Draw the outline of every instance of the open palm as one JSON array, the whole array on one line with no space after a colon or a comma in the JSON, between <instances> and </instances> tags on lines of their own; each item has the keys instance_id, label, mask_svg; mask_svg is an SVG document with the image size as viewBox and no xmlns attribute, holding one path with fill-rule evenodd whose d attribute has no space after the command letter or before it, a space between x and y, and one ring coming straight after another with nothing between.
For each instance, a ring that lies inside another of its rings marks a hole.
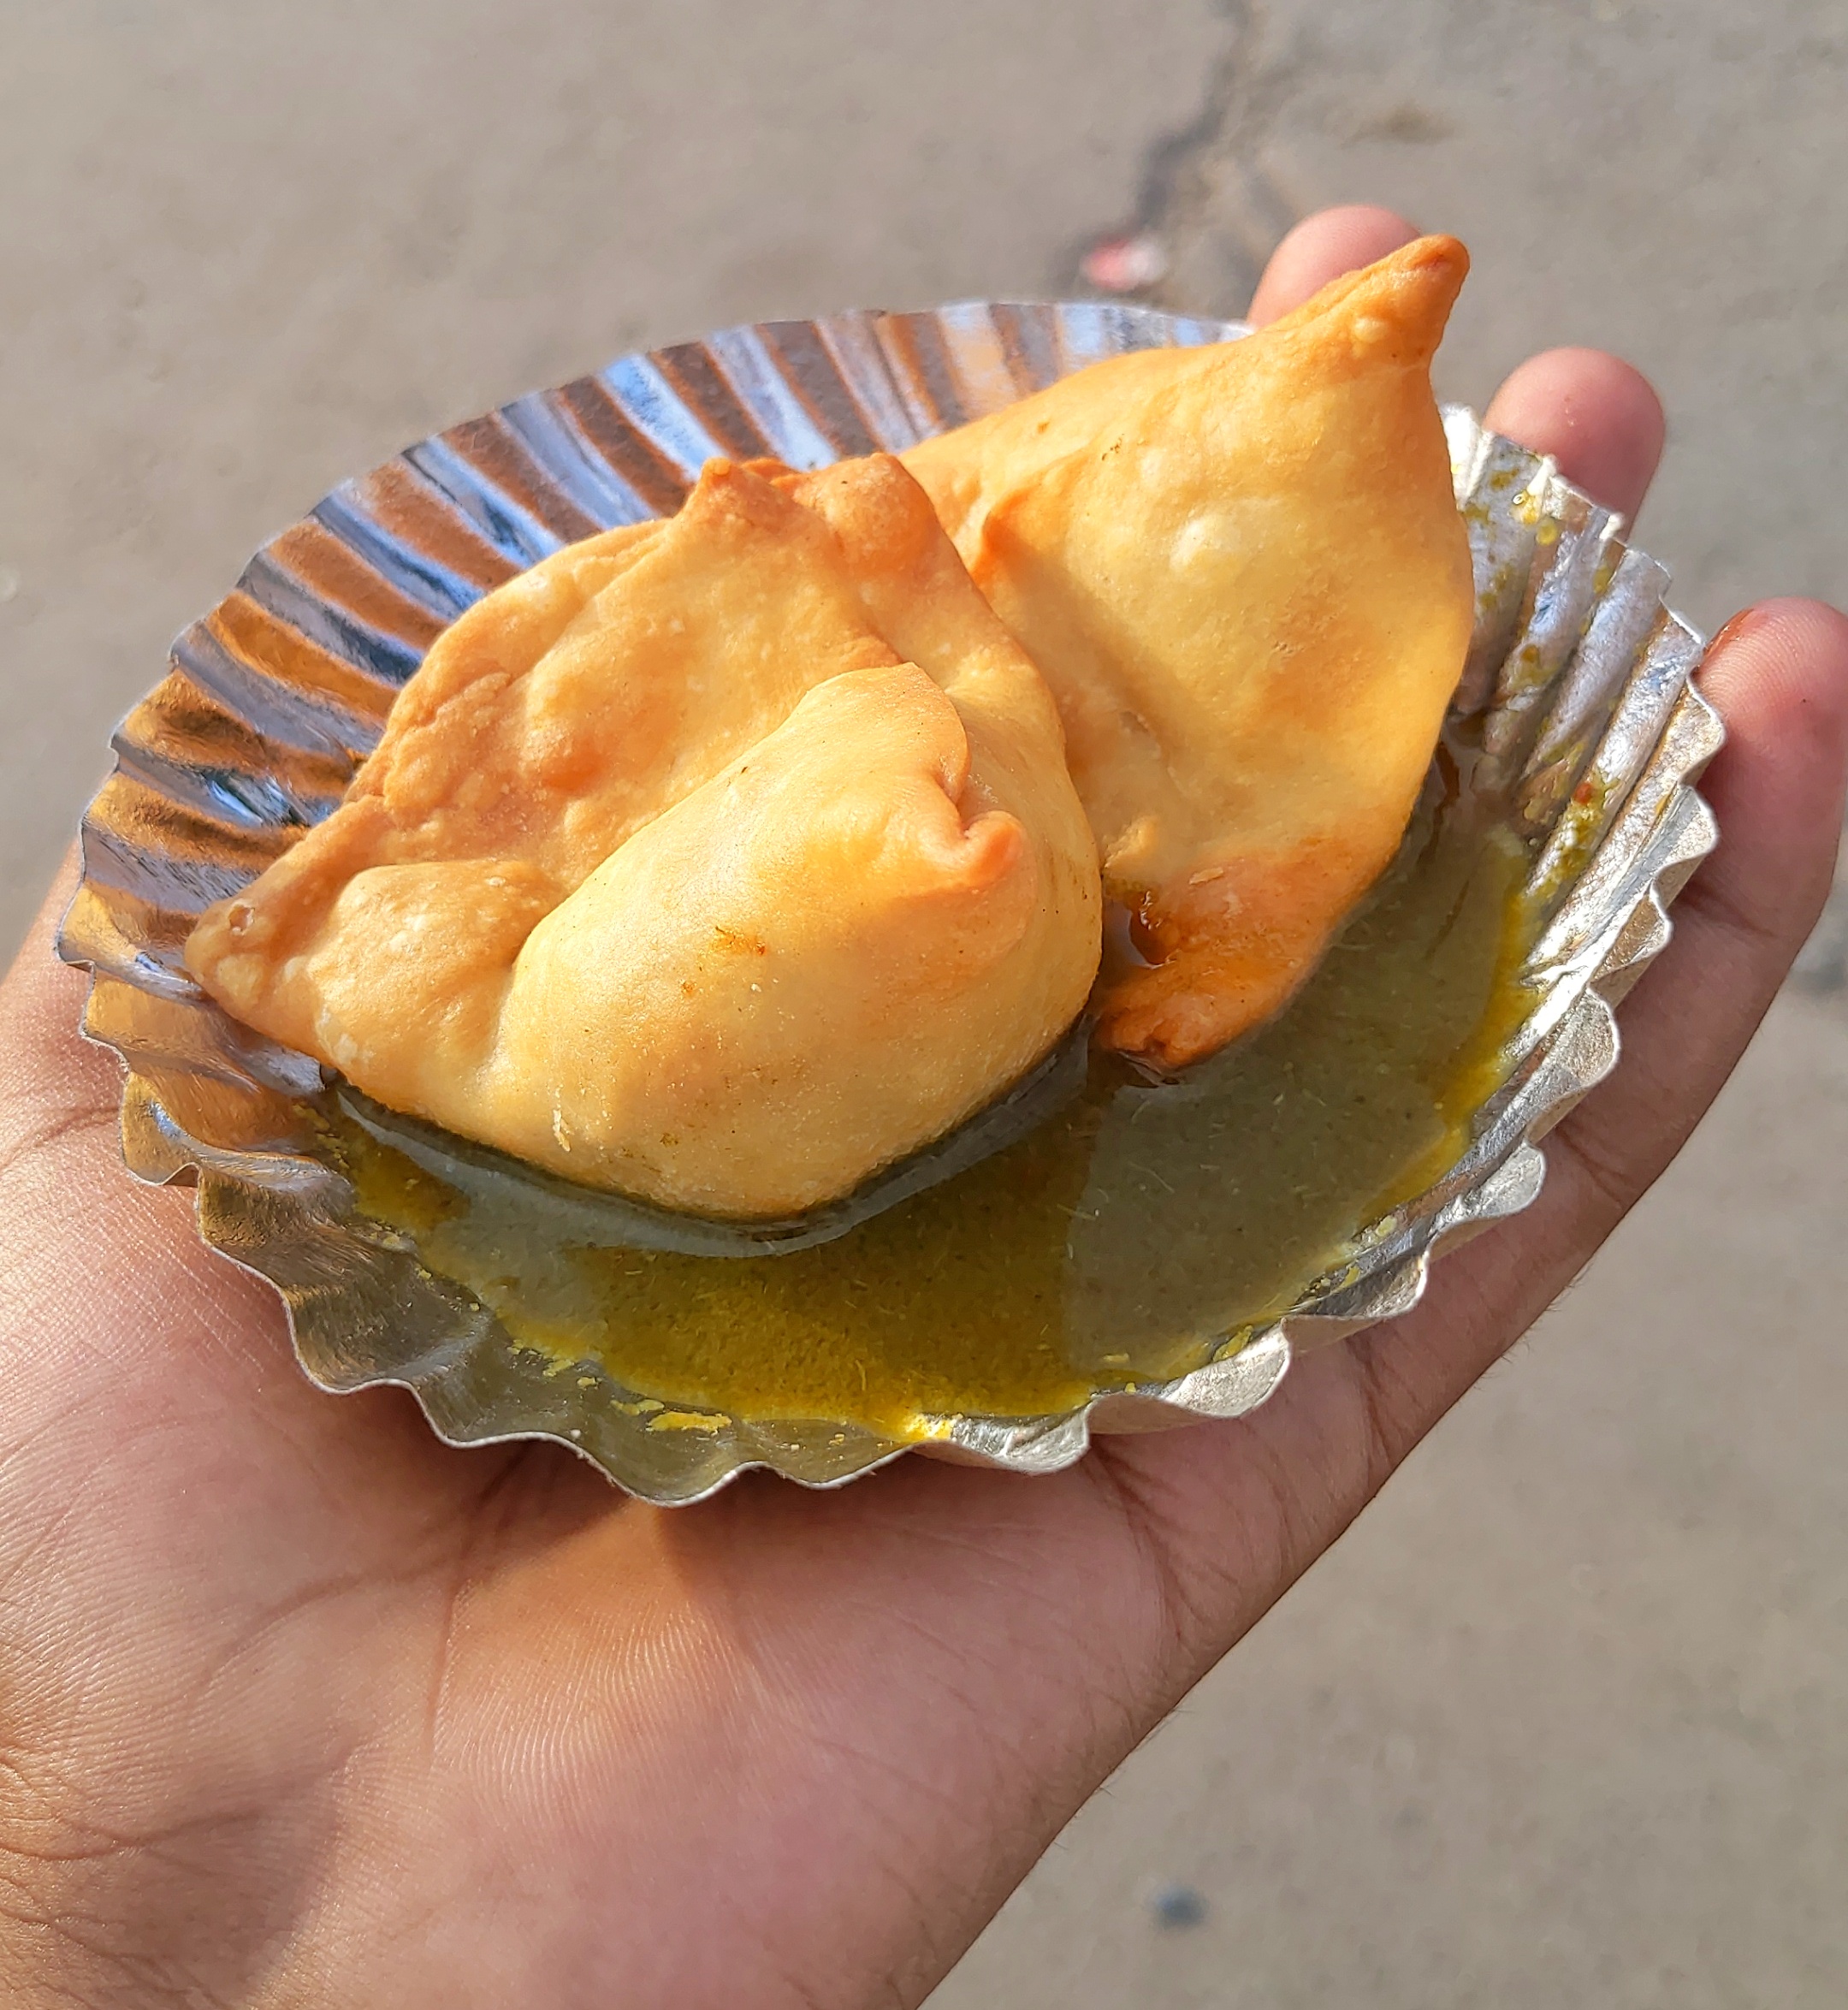
<instances>
[{"instance_id":1,"label":"open palm","mask_svg":"<svg viewBox=\"0 0 1848 2010\"><path fill-rule=\"evenodd\" d=\"M198 1244L187 1194L137 1189L119 1166L116 1064L75 1038L82 981L55 965L44 919L0 994L0 1988L9 2004L478 2005L856 2006L919 2001L1091 1789L1348 1522L1424 1430L1524 1331L1677 1149L1736 1059L1811 922L1827 882L1848 755L1848 621L1810 603L1761 608L1727 630L1703 679L1732 736L1708 783L1727 841L1677 907L1678 938L1628 1005L1622 1070L1554 1135L1541 1202L1444 1264L1418 1313L1304 1361L1253 1417L1150 1438L1108 1440L1066 1474L1034 1479L908 1461L832 1496L752 1478L696 1509L642 1508L552 1444L459 1453L438 1445L398 1392L328 1400L294 1368L276 1298ZM1659 410L1634 372L1590 352L1555 352L1515 373L1490 415L1608 503L1634 510L1660 451ZM1253 307L1265 319L1411 234L1383 211L1345 210L1311 220L1279 250Z\"/></svg>"}]
</instances>

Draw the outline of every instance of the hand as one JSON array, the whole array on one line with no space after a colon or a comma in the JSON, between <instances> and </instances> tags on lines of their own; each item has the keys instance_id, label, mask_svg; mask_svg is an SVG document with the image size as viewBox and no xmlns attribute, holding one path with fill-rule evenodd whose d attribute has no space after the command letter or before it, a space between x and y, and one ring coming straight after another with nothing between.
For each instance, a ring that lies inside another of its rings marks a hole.
<instances>
[{"instance_id":1,"label":"hand","mask_svg":"<svg viewBox=\"0 0 1848 2010\"><path fill-rule=\"evenodd\" d=\"M1109 1440L1059 1478L1032 1480L910 1460L832 1496L752 1478L694 1510L637 1507L558 1447L447 1450L396 1391L330 1401L299 1376L275 1296L197 1242L191 1193L136 1188L118 1163L116 1064L75 1038L84 983L51 958L57 891L0 997L0 1994L9 2004L444 2007L916 2004L1092 1789L1349 1522L1425 1430L1520 1335L1671 1159L1733 1064L1814 919L1828 880L1848 758L1848 621L1817 605L1760 607L1727 628L1703 679L1732 736L1707 783L1726 840L1676 906L1676 940L1626 1005L1623 1067L1549 1141L1549 1182L1536 1207L1444 1262L1416 1313L1302 1361L1255 1416L1153 1438ZM1633 512L1658 458L1661 418L1647 385L1610 358L1561 351L1517 371L1488 414L1608 502ZM1278 250L1253 305L1264 319L1411 234L1383 211L1336 210L1304 224Z\"/></svg>"}]
</instances>

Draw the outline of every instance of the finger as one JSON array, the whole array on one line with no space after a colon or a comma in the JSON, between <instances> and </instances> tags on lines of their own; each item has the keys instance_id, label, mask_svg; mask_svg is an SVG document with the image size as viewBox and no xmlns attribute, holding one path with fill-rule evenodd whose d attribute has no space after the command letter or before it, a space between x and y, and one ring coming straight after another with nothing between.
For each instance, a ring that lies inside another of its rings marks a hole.
<instances>
[{"instance_id":1,"label":"finger","mask_svg":"<svg viewBox=\"0 0 1848 2010\"><path fill-rule=\"evenodd\" d=\"M1394 211L1373 205L1348 205L1323 210L1296 225L1275 249L1254 293L1247 319L1261 326L1302 304L1332 280L1372 263L1416 238L1418 231Z\"/></svg>"},{"instance_id":2,"label":"finger","mask_svg":"<svg viewBox=\"0 0 1848 2010\"><path fill-rule=\"evenodd\" d=\"M1383 1438L1397 1457L1544 1308L1678 1153L1736 1064L1813 926L1829 887L1840 830L1848 758L1848 618L1819 602L1791 600L1759 606L1729 626L1710 650L1701 687L1725 719L1729 738L1702 785L1721 828L1721 843L1673 906L1674 937L1623 1008L1621 1063L1548 1141L1549 1180L1539 1202L1517 1225L1486 1237L1437 1273L1431 1298L1418 1314L1358 1344L1383 1375Z\"/></svg>"},{"instance_id":3,"label":"finger","mask_svg":"<svg viewBox=\"0 0 1848 2010\"><path fill-rule=\"evenodd\" d=\"M1831 884L1841 828L1845 769L1848 769L1848 617L1819 602L1795 600L1762 604L1738 618L1715 641L1700 683L1725 720L1729 738L1702 786L1721 827L1721 844L1673 908L1674 940L1630 1001L1623 1017L1625 1060L1617 1075L1562 1128L1561 1142L1588 1173L1626 1208L1665 1166L1731 1071L1815 924Z\"/></svg>"},{"instance_id":4,"label":"finger","mask_svg":"<svg viewBox=\"0 0 1848 2010\"><path fill-rule=\"evenodd\" d=\"M1608 507L1633 519L1661 456L1666 425L1660 399L1642 373L1614 356L1592 349L1566 348L1543 353L1523 364L1508 377L1490 404L1485 422L1491 429L1556 460L1565 477Z\"/></svg>"}]
</instances>

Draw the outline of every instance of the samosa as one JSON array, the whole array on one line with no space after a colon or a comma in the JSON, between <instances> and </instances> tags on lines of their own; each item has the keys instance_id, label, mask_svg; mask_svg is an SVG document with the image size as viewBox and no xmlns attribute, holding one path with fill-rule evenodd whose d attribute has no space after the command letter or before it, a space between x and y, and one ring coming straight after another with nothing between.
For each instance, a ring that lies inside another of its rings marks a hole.
<instances>
[{"instance_id":1,"label":"samosa","mask_svg":"<svg viewBox=\"0 0 1848 2010\"><path fill-rule=\"evenodd\" d=\"M572 546L487 596L436 640L341 806L241 893L204 914L187 946L191 969L236 1017L330 1065L376 1100L576 1178L690 1212L742 1218L792 1214L837 1196L957 1124L1034 1066L1080 1014L1099 961L1100 899L1094 845L1064 764L1057 709L1032 664L974 590L919 488L883 455L803 477L711 462L677 517Z\"/></svg>"},{"instance_id":2,"label":"samosa","mask_svg":"<svg viewBox=\"0 0 1848 2010\"><path fill-rule=\"evenodd\" d=\"M927 490L981 590L1049 681L1065 725L1068 762L1099 842L1105 893L1124 910L1095 998L1099 1041L1164 1070L1186 1066L1277 1011L1399 845L1465 660L1474 613L1471 560L1428 369L1468 264L1460 243L1426 238L1331 286L1271 326L1230 344L1141 353L1098 365L1007 409L914 448L902 458Z\"/></svg>"}]
</instances>

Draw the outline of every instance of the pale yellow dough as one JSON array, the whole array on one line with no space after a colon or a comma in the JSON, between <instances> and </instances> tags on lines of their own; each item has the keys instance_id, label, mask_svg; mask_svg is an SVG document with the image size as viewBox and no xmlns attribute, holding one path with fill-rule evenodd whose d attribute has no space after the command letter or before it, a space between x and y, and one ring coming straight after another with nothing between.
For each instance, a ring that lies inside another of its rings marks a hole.
<instances>
[{"instance_id":1,"label":"pale yellow dough","mask_svg":"<svg viewBox=\"0 0 1848 2010\"><path fill-rule=\"evenodd\" d=\"M915 482L883 455L806 477L711 463L678 516L575 545L491 594L436 641L341 808L239 896L207 911L187 947L191 969L239 1019L329 1064L375 1099L567 1175L683 1209L740 1218L791 1213L838 1196L986 1104L1042 1057L1080 1013L1099 960L1100 902L1095 849L1064 763L1057 713L1032 664L975 591Z\"/></svg>"},{"instance_id":2,"label":"pale yellow dough","mask_svg":"<svg viewBox=\"0 0 1848 2010\"><path fill-rule=\"evenodd\" d=\"M1454 240L1430 237L1332 285L1284 320L1229 346L1151 352L1095 365L1042 393L905 454L982 591L1047 678L1063 717L1070 768L1099 841L1106 892L1134 917L1096 994L1100 1041L1164 1068L1185 1065L1275 1012L1398 847L1465 659L1474 613L1470 560L1428 368L1468 262Z\"/></svg>"}]
</instances>

